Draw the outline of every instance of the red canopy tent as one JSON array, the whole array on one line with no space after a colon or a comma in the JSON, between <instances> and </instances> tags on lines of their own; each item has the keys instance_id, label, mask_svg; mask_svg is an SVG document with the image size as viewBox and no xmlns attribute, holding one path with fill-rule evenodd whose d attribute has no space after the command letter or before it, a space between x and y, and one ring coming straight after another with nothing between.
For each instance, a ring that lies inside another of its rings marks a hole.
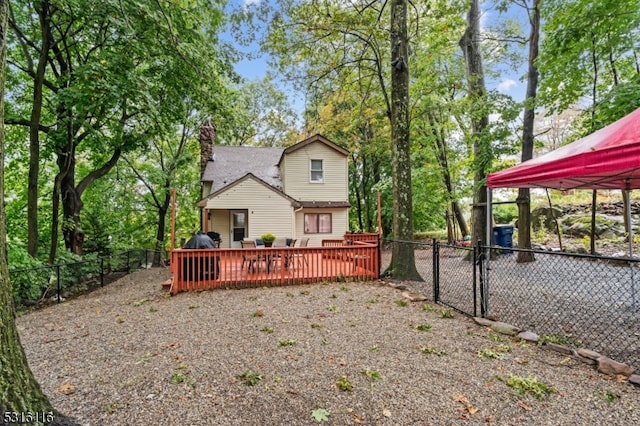
<instances>
[{"instance_id":1,"label":"red canopy tent","mask_svg":"<svg viewBox=\"0 0 640 426\"><path fill-rule=\"evenodd\" d=\"M551 188L563 190L570 189L620 189L627 192L626 202L630 202L630 189L640 189L640 108L610 125L572 143L538 157L498 172L487 175L487 197L488 201L487 228L487 241L491 241L491 232L490 228L492 188ZM633 304L636 307L636 294L633 276L633 264L631 264ZM629 257L633 257L633 234L629 231ZM631 224L630 207L627 203L627 221Z\"/></svg>"},{"instance_id":2,"label":"red canopy tent","mask_svg":"<svg viewBox=\"0 0 640 426\"><path fill-rule=\"evenodd\" d=\"M504 170L489 174L487 178L487 187L492 188L508 187L519 188L533 188L537 187L561 189L640 189L640 108L633 112L608 126L574 142L558 149Z\"/></svg>"}]
</instances>

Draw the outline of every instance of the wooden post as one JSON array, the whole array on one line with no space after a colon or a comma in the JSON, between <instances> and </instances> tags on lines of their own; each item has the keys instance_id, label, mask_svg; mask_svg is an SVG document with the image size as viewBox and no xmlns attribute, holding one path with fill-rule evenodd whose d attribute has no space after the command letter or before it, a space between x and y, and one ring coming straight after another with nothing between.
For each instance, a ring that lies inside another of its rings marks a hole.
<instances>
[{"instance_id":1,"label":"wooden post","mask_svg":"<svg viewBox=\"0 0 640 426\"><path fill-rule=\"evenodd\" d=\"M171 232L170 249L171 253L174 250L175 246L175 232L176 210L176 188L174 187L172 192L171 211Z\"/></svg>"},{"instance_id":2,"label":"wooden post","mask_svg":"<svg viewBox=\"0 0 640 426\"><path fill-rule=\"evenodd\" d=\"M383 236L383 232L381 214L381 195L379 191L377 193L377 215L378 229L378 233L381 237Z\"/></svg>"}]
</instances>

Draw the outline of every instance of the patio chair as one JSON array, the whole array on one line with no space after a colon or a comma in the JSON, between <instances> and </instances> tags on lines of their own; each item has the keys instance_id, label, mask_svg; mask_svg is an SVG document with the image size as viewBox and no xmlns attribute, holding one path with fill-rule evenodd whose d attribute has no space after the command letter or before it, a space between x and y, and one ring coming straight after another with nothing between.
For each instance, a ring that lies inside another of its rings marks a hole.
<instances>
[{"instance_id":1,"label":"patio chair","mask_svg":"<svg viewBox=\"0 0 640 426\"><path fill-rule=\"evenodd\" d=\"M245 261L247 264L247 270L253 270L253 272L260 269L260 262L265 261L266 263L266 257L258 254L244 255L243 253L242 260L241 269L244 269ZM242 240L241 243L243 249L256 249L257 247L255 241L249 240Z\"/></svg>"},{"instance_id":2,"label":"patio chair","mask_svg":"<svg viewBox=\"0 0 640 426\"><path fill-rule=\"evenodd\" d=\"M308 261L304 253L295 253L290 255L288 261L289 265L293 266L295 264L302 267L305 263L308 267ZM302 238L300 242L297 247L308 247L309 238Z\"/></svg>"}]
</instances>

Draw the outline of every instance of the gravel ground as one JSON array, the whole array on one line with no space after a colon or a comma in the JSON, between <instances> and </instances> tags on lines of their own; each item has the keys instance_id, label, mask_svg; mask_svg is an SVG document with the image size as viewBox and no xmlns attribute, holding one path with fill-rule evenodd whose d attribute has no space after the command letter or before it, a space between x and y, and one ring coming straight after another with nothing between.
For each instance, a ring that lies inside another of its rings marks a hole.
<instances>
[{"instance_id":1,"label":"gravel ground","mask_svg":"<svg viewBox=\"0 0 640 426\"><path fill-rule=\"evenodd\" d=\"M440 307L420 302L405 302L401 291L384 282L319 284L284 287L183 293L170 298L160 285L169 275L167 268L138 271L96 291L67 302L21 316L16 322L32 369L56 410L83 425L248 425L315 424L325 416L329 424L412 425L534 424L539 425L631 425L640 423L640 390L628 383L601 374L576 359L495 334L459 314L444 319ZM536 399L531 393L519 394L506 383L515 377L552 386L555 391Z\"/></svg>"}]
</instances>

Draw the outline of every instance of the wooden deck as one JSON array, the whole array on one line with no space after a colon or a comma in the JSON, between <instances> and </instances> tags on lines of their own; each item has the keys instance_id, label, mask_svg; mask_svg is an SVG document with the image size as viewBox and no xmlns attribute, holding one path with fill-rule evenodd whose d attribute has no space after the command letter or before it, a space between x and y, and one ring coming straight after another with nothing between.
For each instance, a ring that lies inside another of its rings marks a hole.
<instances>
[{"instance_id":1,"label":"wooden deck","mask_svg":"<svg viewBox=\"0 0 640 426\"><path fill-rule=\"evenodd\" d=\"M230 288L253 287L271 285L285 285L312 282L349 280L353 281L374 280L379 278L380 266L380 255L378 242L351 241L346 245L333 245L321 247L298 247L242 249L176 249L171 254L171 269L172 275L171 290L172 294L184 291L220 288Z\"/></svg>"}]
</instances>

